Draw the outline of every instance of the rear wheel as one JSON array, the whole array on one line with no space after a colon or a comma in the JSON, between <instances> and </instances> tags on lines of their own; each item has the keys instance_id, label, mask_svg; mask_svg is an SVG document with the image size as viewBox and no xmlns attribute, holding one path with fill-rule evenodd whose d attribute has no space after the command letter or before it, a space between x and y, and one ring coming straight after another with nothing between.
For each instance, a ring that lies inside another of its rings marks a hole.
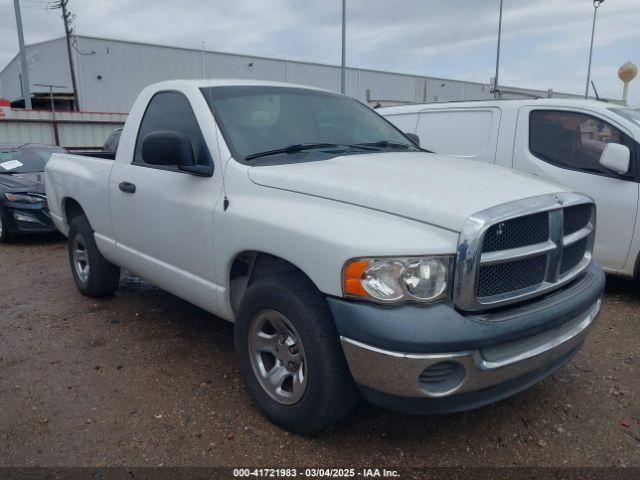
<instances>
[{"instance_id":1,"label":"rear wheel","mask_svg":"<svg viewBox=\"0 0 640 480\"><path fill-rule=\"evenodd\" d=\"M352 410L359 396L357 389L350 375L326 300L310 281L302 274L286 274L260 278L247 289L237 316L234 334L236 354L249 391L262 411L276 424L298 433L311 433L321 430L342 419Z\"/></svg>"},{"instance_id":2,"label":"rear wheel","mask_svg":"<svg viewBox=\"0 0 640 480\"><path fill-rule=\"evenodd\" d=\"M101 297L113 293L118 286L120 275L120 269L106 260L99 251L94 239L94 233L86 217L82 215L74 218L71 222L68 241L68 250L71 269L77 288L85 295L93 297Z\"/></svg>"}]
</instances>

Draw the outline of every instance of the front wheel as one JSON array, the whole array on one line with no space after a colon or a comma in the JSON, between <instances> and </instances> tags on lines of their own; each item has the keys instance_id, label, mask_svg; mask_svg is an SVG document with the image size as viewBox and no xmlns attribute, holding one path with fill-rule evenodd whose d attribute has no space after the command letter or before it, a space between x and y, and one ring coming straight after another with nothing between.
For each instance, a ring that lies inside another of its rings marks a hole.
<instances>
[{"instance_id":1,"label":"front wheel","mask_svg":"<svg viewBox=\"0 0 640 480\"><path fill-rule=\"evenodd\" d=\"M14 236L9 230L4 211L0 206L0 243L9 243L14 240Z\"/></svg>"},{"instance_id":2,"label":"front wheel","mask_svg":"<svg viewBox=\"0 0 640 480\"><path fill-rule=\"evenodd\" d=\"M92 297L101 297L113 293L118 286L120 275L120 269L106 260L102 255L96 245L92 228L85 216L78 216L71 221L68 240L68 251L71 270L77 287L82 294Z\"/></svg>"},{"instance_id":3,"label":"front wheel","mask_svg":"<svg viewBox=\"0 0 640 480\"><path fill-rule=\"evenodd\" d=\"M358 392L349 372L329 308L324 297L306 277L300 274L288 274L261 278L248 287L237 316L234 333L236 354L249 391L262 411L276 424L298 433L311 433L321 430L342 419L352 410L358 398Z\"/></svg>"}]
</instances>

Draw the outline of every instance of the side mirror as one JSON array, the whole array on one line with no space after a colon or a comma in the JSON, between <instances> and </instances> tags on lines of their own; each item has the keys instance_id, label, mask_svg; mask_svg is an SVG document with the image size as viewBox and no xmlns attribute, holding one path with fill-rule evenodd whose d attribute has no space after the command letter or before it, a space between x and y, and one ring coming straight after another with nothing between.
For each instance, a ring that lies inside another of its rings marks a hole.
<instances>
[{"instance_id":1,"label":"side mirror","mask_svg":"<svg viewBox=\"0 0 640 480\"><path fill-rule=\"evenodd\" d=\"M191 166L195 165L195 160L191 144L188 138L183 134L173 131L160 131L150 133L144 136L142 147L142 158L144 162L151 165L172 166Z\"/></svg>"},{"instance_id":2,"label":"side mirror","mask_svg":"<svg viewBox=\"0 0 640 480\"><path fill-rule=\"evenodd\" d=\"M630 163L630 151L628 147L624 145L615 143L608 143L604 149L599 160L600 165L619 174L625 174L628 172Z\"/></svg>"},{"instance_id":3,"label":"side mirror","mask_svg":"<svg viewBox=\"0 0 640 480\"><path fill-rule=\"evenodd\" d=\"M415 145L420 146L420 139L418 135L414 133L410 133L406 132L403 134L408 137Z\"/></svg>"}]
</instances>

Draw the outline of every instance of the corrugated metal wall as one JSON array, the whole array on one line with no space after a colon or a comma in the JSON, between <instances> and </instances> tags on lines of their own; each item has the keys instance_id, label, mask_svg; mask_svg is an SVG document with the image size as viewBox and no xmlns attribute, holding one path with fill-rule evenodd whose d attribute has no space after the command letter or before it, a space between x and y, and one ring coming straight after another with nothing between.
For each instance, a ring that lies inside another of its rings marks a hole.
<instances>
[{"instance_id":1,"label":"corrugated metal wall","mask_svg":"<svg viewBox=\"0 0 640 480\"><path fill-rule=\"evenodd\" d=\"M57 93L72 93L68 62L64 40L62 38L27 46L26 50L31 92L37 92L48 93L48 88L33 85L38 83L64 86L68 89L55 89ZM5 98L12 101L23 97L20 81L20 73L21 65L18 57L15 57L0 74L0 98Z\"/></svg>"},{"instance_id":2,"label":"corrugated metal wall","mask_svg":"<svg viewBox=\"0 0 640 480\"><path fill-rule=\"evenodd\" d=\"M80 94L80 106L84 111L127 112L141 89L154 82L178 78L202 78L202 60L201 51L79 36L74 54ZM384 104L492 99L489 85L478 83L352 68L347 68L346 93L362 101L370 99ZM335 91L340 91L340 69L335 66L215 52L207 52L205 56L205 75L212 78L233 78L269 80L310 85ZM33 83L55 83L61 85L71 85L65 45L62 38L28 47L30 78ZM18 61L16 57L0 75L0 95L11 100L21 97L18 75ZM505 98L518 97L517 90L525 95L547 96L547 90L508 89L511 93L505 94ZM553 96L573 96L557 93Z\"/></svg>"},{"instance_id":3,"label":"corrugated metal wall","mask_svg":"<svg viewBox=\"0 0 640 480\"><path fill-rule=\"evenodd\" d=\"M58 144L65 147L86 148L92 148L101 147L107 138L115 128L123 125L126 119L126 114L105 113L61 112L55 114L55 122L51 112L41 111L12 110L8 118L0 119L0 143L19 142Z\"/></svg>"}]
</instances>

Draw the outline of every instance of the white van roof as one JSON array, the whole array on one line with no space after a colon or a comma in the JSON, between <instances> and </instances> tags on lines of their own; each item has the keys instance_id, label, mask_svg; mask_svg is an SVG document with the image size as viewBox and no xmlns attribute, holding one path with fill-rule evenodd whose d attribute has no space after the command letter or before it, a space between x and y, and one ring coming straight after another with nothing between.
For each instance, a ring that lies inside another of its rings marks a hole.
<instances>
[{"instance_id":1,"label":"white van roof","mask_svg":"<svg viewBox=\"0 0 640 480\"><path fill-rule=\"evenodd\" d=\"M605 108L625 108L625 106L614 103L589 99L557 98L533 98L531 99L495 100L491 100L440 102L384 107L376 109L382 114L392 114L411 113L440 108L455 108L475 106L480 107L499 107L503 109L517 109L523 106L539 105L560 106L567 106L585 108L591 110L599 110Z\"/></svg>"},{"instance_id":2,"label":"white van roof","mask_svg":"<svg viewBox=\"0 0 640 480\"><path fill-rule=\"evenodd\" d=\"M376 109L378 113L384 116L408 114L416 114L424 111L447 110L473 107L477 108L488 107L498 108L502 110L516 110L524 106L545 106L559 108L574 108L597 113L611 118L613 109L629 109L629 107L615 103L590 99L564 98L533 98L531 99L497 100L442 102L385 107ZM616 115L617 120L628 127L633 132L636 139L640 138L640 126L620 115Z\"/></svg>"}]
</instances>

